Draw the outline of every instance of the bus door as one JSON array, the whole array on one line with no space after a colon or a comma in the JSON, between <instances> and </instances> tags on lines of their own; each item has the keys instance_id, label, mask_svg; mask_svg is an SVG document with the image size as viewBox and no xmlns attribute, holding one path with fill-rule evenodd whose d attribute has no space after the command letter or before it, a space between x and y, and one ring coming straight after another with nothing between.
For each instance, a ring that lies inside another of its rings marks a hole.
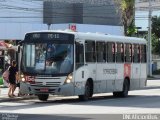
<instances>
[{"instance_id":1,"label":"bus door","mask_svg":"<svg viewBox=\"0 0 160 120\"><path fill-rule=\"evenodd\" d=\"M96 81L94 83L94 89L96 93L102 92L106 92L107 83L106 78L107 78L104 73L104 70L107 68L106 63L106 43L102 41L97 41L96 44L96 55L97 59L96 74Z\"/></svg>"},{"instance_id":2,"label":"bus door","mask_svg":"<svg viewBox=\"0 0 160 120\"><path fill-rule=\"evenodd\" d=\"M96 50L95 41L91 40L86 40L85 43L85 69L84 76L86 76L86 81L89 77L90 78L92 79L94 83L93 83L95 86L96 78L96 70L97 72L96 67ZM94 89L95 91L95 87L94 85Z\"/></svg>"},{"instance_id":3,"label":"bus door","mask_svg":"<svg viewBox=\"0 0 160 120\"><path fill-rule=\"evenodd\" d=\"M75 58L74 56L75 60L75 72L74 70L75 76L75 82L74 80L75 84L75 95L79 95L83 94L84 90L84 89L83 87L86 80L86 72L84 64L84 44L79 42L76 42L75 45Z\"/></svg>"}]
</instances>

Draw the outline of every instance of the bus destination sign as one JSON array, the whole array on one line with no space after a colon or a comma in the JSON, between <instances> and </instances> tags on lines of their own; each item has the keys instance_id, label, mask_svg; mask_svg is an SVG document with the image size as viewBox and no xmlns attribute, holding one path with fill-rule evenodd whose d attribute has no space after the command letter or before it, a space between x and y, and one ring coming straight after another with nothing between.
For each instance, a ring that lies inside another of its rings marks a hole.
<instances>
[{"instance_id":1,"label":"bus destination sign","mask_svg":"<svg viewBox=\"0 0 160 120\"><path fill-rule=\"evenodd\" d=\"M42 41L47 40L69 40L73 39L73 35L72 34L60 33L28 33L27 35L26 33L25 40L27 41L31 41L29 40L33 41L38 40Z\"/></svg>"},{"instance_id":2,"label":"bus destination sign","mask_svg":"<svg viewBox=\"0 0 160 120\"><path fill-rule=\"evenodd\" d=\"M60 34L58 33L53 33L55 34L51 33L48 33L50 34L45 34L45 37L49 39L59 39L60 38ZM44 36L44 34L36 33L34 34L32 34L32 38L35 39L39 39L43 36L42 35Z\"/></svg>"}]
</instances>

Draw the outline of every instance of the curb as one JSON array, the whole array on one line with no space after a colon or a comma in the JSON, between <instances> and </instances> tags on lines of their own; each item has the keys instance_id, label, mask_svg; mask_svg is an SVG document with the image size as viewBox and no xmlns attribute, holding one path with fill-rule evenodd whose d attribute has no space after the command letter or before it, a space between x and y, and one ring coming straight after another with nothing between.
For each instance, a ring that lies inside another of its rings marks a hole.
<instances>
[{"instance_id":1,"label":"curb","mask_svg":"<svg viewBox=\"0 0 160 120\"><path fill-rule=\"evenodd\" d=\"M36 96L27 96L21 97L7 98L8 97L3 98L3 97L4 96L0 97L0 102L12 102L24 100L36 99L38 97ZM154 89L160 89L160 86L149 86L145 87L141 89L138 90L141 90Z\"/></svg>"},{"instance_id":2,"label":"curb","mask_svg":"<svg viewBox=\"0 0 160 120\"><path fill-rule=\"evenodd\" d=\"M0 84L0 88L9 88L7 86L1 85Z\"/></svg>"},{"instance_id":3,"label":"curb","mask_svg":"<svg viewBox=\"0 0 160 120\"><path fill-rule=\"evenodd\" d=\"M36 96L29 96L21 97L7 98L8 97L3 98L3 97L4 96L0 97L0 102L9 102L14 101L12 102L16 101L25 100L34 99L38 97Z\"/></svg>"},{"instance_id":4,"label":"curb","mask_svg":"<svg viewBox=\"0 0 160 120\"><path fill-rule=\"evenodd\" d=\"M160 89L160 86L147 86L141 89L139 90L151 89Z\"/></svg>"},{"instance_id":5,"label":"curb","mask_svg":"<svg viewBox=\"0 0 160 120\"><path fill-rule=\"evenodd\" d=\"M160 80L160 77L147 77L147 80Z\"/></svg>"},{"instance_id":6,"label":"curb","mask_svg":"<svg viewBox=\"0 0 160 120\"><path fill-rule=\"evenodd\" d=\"M160 80L160 78L147 78L147 80Z\"/></svg>"}]
</instances>

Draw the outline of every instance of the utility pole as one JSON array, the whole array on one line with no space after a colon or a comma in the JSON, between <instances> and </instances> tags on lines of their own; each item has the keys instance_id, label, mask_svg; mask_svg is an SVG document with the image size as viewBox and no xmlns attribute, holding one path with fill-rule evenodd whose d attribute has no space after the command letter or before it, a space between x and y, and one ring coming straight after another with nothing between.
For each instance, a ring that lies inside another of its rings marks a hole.
<instances>
[{"instance_id":1,"label":"utility pole","mask_svg":"<svg viewBox=\"0 0 160 120\"><path fill-rule=\"evenodd\" d=\"M151 35L152 25L151 27L152 23L151 19L152 15L152 9L151 0L149 0L149 11L148 18L149 16L148 21L148 72L149 76L152 76L152 44Z\"/></svg>"}]
</instances>

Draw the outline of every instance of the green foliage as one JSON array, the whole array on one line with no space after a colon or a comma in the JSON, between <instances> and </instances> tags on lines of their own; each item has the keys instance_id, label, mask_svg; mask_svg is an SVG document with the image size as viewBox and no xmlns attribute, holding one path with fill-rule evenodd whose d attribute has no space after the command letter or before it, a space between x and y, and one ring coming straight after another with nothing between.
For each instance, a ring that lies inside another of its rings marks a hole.
<instances>
[{"instance_id":1,"label":"green foliage","mask_svg":"<svg viewBox=\"0 0 160 120\"><path fill-rule=\"evenodd\" d=\"M160 15L159 17L155 16L153 17L152 18L152 33L154 33L159 39L160 37Z\"/></svg>"},{"instance_id":2,"label":"green foliage","mask_svg":"<svg viewBox=\"0 0 160 120\"><path fill-rule=\"evenodd\" d=\"M136 32L137 34L137 30L136 27L133 23L128 27L127 32L127 36L131 36L135 34Z\"/></svg>"},{"instance_id":3,"label":"green foliage","mask_svg":"<svg viewBox=\"0 0 160 120\"><path fill-rule=\"evenodd\" d=\"M152 53L155 54L160 54L160 48L159 50L160 46L160 42L158 37L154 34L153 33L151 37L152 41ZM146 35L146 39L148 40L148 35Z\"/></svg>"},{"instance_id":4,"label":"green foliage","mask_svg":"<svg viewBox=\"0 0 160 120\"><path fill-rule=\"evenodd\" d=\"M135 27L133 26L132 25L134 18L134 11L135 7L134 9L135 4L135 0L115 0L116 3L120 6L121 14L121 20L124 26L124 31L125 35L131 35L129 34L133 32L130 32L135 30L131 28Z\"/></svg>"},{"instance_id":5,"label":"green foliage","mask_svg":"<svg viewBox=\"0 0 160 120\"><path fill-rule=\"evenodd\" d=\"M160 17L155 16L153 17L152 18L152 52L155 54L160 54Z\"/></svg>"},{"instance_id":6,"label":"green foliage","mask_svg":"<svg viewBox=\"0 0 160 120\"><path fill-rule=\"evenodd\" d=\"M152 53L157 54L159 54L160 52L160 42L158 37L154 34L152 34Z\"/></svg>"}]
</instances>

